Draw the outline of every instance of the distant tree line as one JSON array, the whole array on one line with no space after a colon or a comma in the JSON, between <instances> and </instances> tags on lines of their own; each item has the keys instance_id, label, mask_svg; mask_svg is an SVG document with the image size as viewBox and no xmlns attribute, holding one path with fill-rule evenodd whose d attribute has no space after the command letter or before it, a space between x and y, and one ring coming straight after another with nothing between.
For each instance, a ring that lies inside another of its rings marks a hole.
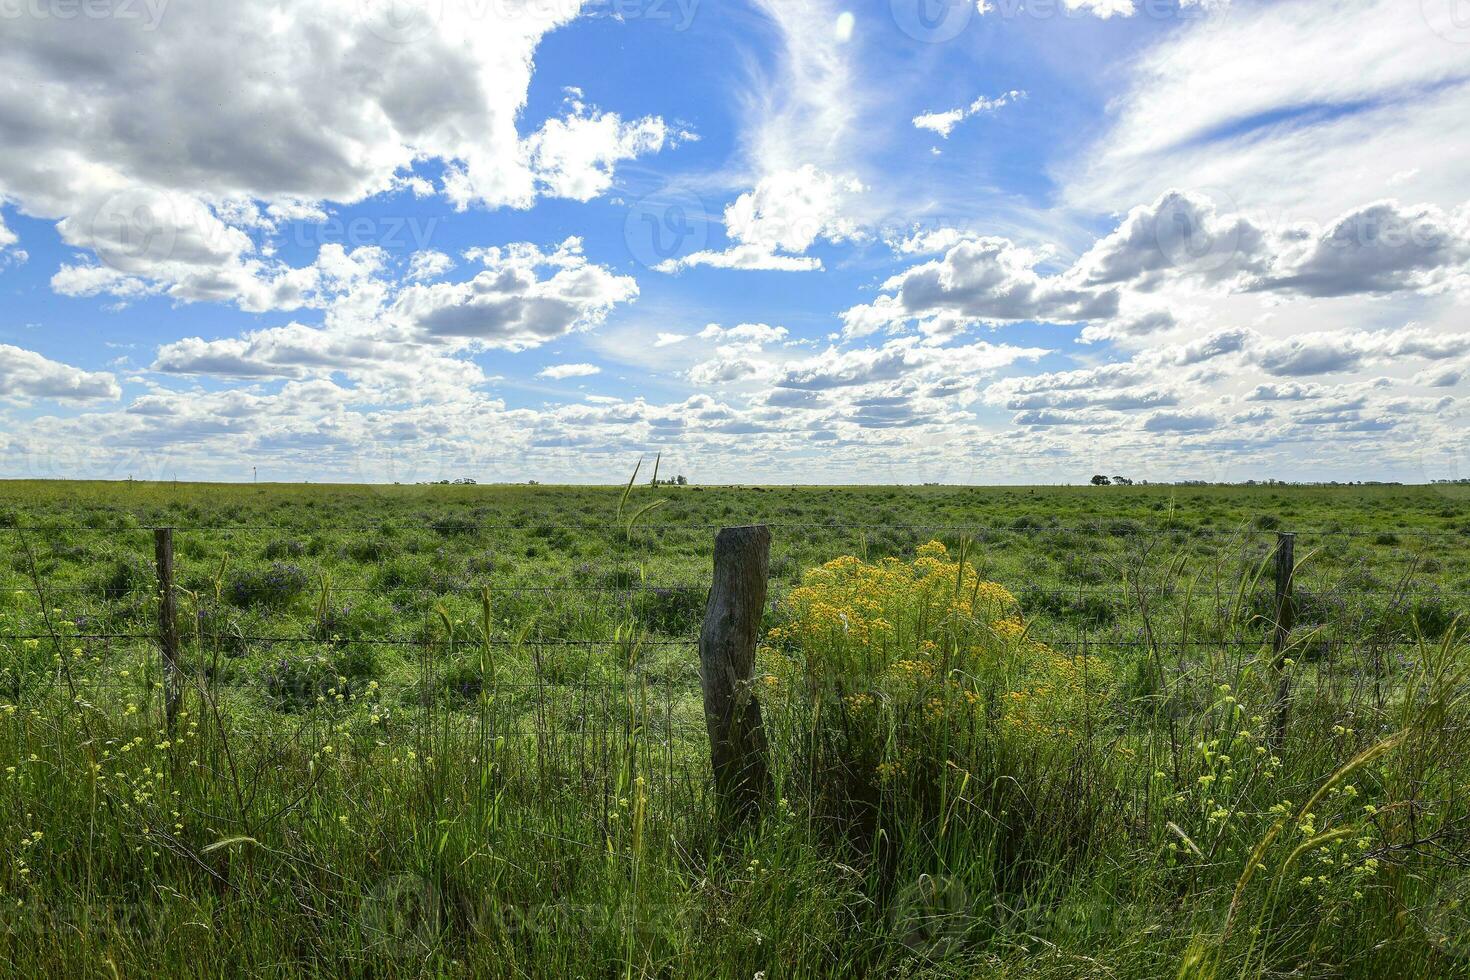
<instances>
[{"instance_id":1,"label":"distant tree line","mask_svg":"<svg viewBox=\"0 0 1470 980\"><path fill-rule=\"evenodd\" d=\"M1157 486L1205 487L1209 486L1286 487L1314 486L1319 487L1354 486L1403 486L1402 481L1288 481L1272 479L1262 480L1249 479L1240 482L1193 480L1183 480L1151 484ZM1095 474L1090 481L1091 486L1135 486L1135 480L1122 476L1109 477L1102 474ZM1446 480L1427 481L1432 484L1470 485L1470 479ZM1151 485L1149 480L1139 480L1136 485L1147 486Z\"/></svg>"}]
</instances>

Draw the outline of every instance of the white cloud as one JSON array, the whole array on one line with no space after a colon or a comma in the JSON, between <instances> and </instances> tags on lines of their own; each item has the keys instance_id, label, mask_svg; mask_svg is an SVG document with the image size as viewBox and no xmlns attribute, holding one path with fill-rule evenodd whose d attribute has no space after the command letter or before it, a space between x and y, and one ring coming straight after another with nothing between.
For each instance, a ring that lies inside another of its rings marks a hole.
<instances>
[{"instance_id":1,"label":"white cloud","mask_svg":"<svg viewBox=\"0 0 1470 980\"><path fill-rule=\"evenodd\" d=\"M882 329L899 329L913 321L928 334L949 335L975 325L1032 320L1069 322L1111 318L1119 312L1117 291L1084 289L1066 276L1046 276L1035 271L1043 256L1003 238L982 238L963 241L948 250L943 258L916 266L884 282L883 294L870 304L854 307L844 313L846 335L861 336Z\"/></svg>"},{"instance_id":2,"label":"white cloud","mask_svg":"<svg viewBox=\"0 0 1470 980\"><path fill-rule=\"evenodd\" d=\"M1174 412L1170 411L1162 411L1151 414L1143 423L1143 428L1146 432L1162 434L1167 433L1192 433L1213 430L1219 425L1219 420L1209 413L1197 411Z\"/></svg>"},{"instance_id":3,"label":"white cloud","mask_svg":"<svg viewBox=\"0 0 1470 980\"><path fill-rule=\"evenodd\" d=\"M121 390L113 374L105 372L88 372L47 358L35 352L0 343L0 400L22 403L35 399L50 399L68 402L82 402L119 399Z\"/></svg>"},{"instance_id":4,"label":"white cloud","mask_svg":"<svg viewBox=\"0 0 1470 980\"><path fill-rule=\"evenodd\" d=\"M725 385L758 377L766 373L767 365L754 357L735 351L721 353L692 367L687 374L688 379L692 384L703 387Z\"/></svg>"},{"instance_id":5,"label":"white cloud","mask_svg":"<svg viewBox=\"0 0 1470 980\"><path fill-rule=\"evenodd\" d=\"M1432 205L1403 206L1392 200L1357 207L1320 228L1300 223L1279 227L1264 226L1258 217L1220 211L1213 200L1195 193L1171 189L1152 204L1133 208L1115 231L1099 240L1078 262L1074 271L1080 281L1091 286L1126 285L1145 292L1182 280L1239 291L1290 293L1314 298L1429 290L1470 279L1470 222L1465 209L1453 216Z\"/></svg>"},{"instance_id":6,"label":"white cloud","mask_svg":"<svg viewBox=\"0 0 1470 980\"><path fill-rule=\"evenodd\" d=\"M773 382L777 388L816 391L867 385L904 379L919 371L927 372L927 380L938 380L943 375L978 376L1022 360L1039 358L1050 352L1040 348L1020 348L983 342L962 347L945 347L923 344L917 338L897 338L878 348L861 348L843 351L832 347L820 354L789 365Z\"/></svg>"},{"instance_id":7,"label":"white cloud","mask_svg":"<svg viewBox=\"0 0 1470 980\"><path fill-rule=\"evenodd\" d=\"M31 216L57 220L64 243L97 255L102 266L68 266L55 284L70 295L164 293L179 301L234 301L247 311L286 310L323 303L315 270L293 268L271 257L262 239L281 221L321 216L320 201L350 204L403 186L424 189L410 171L419 162L438 160L448 168L442 190L456 206L529 207L540 193L585 199L607 188L615 163L664 145L663 121L651 117L625 124L615 115L580 106L523 141L517 128L532 70L532 55L543 35L578 15L578 5L507 5L458 0L419 6L383 0L244 0L228 4L172 4L163 18L68 18L29 14L6 18L6 44L0 48L0 195Z\"/></svg>"},{"instance_id":8,"label":"white cloud","mask_svg":"<svg viewBox=\"0 0 1470 980\"><path fill-rule=\"evenodd\" d=\"M725 268L807 271L821 268L820 261L802 254L819 240L838 243L862 237L861 227L847 215L848 202L866 189L855 177L831 175L809 164L797 169L773 174L761 180L753 191L740 195L725 211L726 232L735 244L725 251L701 251L659 264L659 271L674 272L702 265Z\"/></svg>"},{"instance_id":9,"label":"white cloud","mask_svg":"<svg viewBox=\"0 0 1470 980\"><path fill-rule=\"evenodd\" d=\"M707 325L697 336L701 339L736 346L759 348L786 340L789 335L787 328L758 323L746 323L727 328L716 324Z\"/></svg>"},{"instance_id":10,"label":"white cloud","mask_svg":"<svg viewBox=\"0 0 1470 980\"><path fill-rule=\"evenodd\" d=\"M1025 98L1026 93L1019 90L1011 90L992 99L983 97L978 98L969 105L941 112L932 112L919 115L912 120L915 128L931 130L943 138L947 139L959 123L980 114L995 112L1015 101Z\"/></svg>"},{"instance_id":11,"label":"white cloud","mask_svg":"<svg viewBox=\"0 0 1470 980\"><path fill-rule=\"evenodd\" d=\"M614 168L618 163L661 150L673 138L662 118L649 116L625 123L617 113L599 111L574 101L571 114L564 118L548 120L526 141L530 164L543 191L551 196L587 201L604 193L612 184ZM682 139L693 139L692 133L677 134Z\"/></svg>"},{"instance_id":12,"label":"white cloud","mask_svg":"<svg viewBox=\"0 0 1470 980\"><path fill-rule=\"evenodd\" d=\"M746 323L727 328L717 324L709 324L695 336L699 340L715 344L714 355L690 368L686 375L691 383L705 387L767 377L779 370L780 359L765 355L765 348L785 341L788 336L787 328L757 323Z\"/></svg>"},{"instance_id":13,"label":"white cloud","mask_svg":"<svg viewBox=\"0 0 1470 980\"><path fill-rule=\"evenodd\" d=\"M1134 206L1115 230L1095 243L1078 261L1076 271L1082 281L1095 286L1127 283L1144 290L1154 289L1165 275L1192 275L1210 281L1232 280L1247 273L1264 273L1270 256L1266 233L1242 215L1220 213L1212 199L1195 193L1170 189L1150 205Z\"/></svg>"},{"instance_id":14,"label":"white cloud","mask_svg":"<svg viewBox=\"0 0 1470 980\"><path fill-rule=\"evenodd\" d=\"M1388 364L1405 359L1442 360L1457 357L1470 352L1470 334L1435 332L1412 326L1397 330L1372 332L1352 331L1319 331L1255 346L1254 361L1269 374L1280 377L1306 377L1355 372L1374 364Z\"/></svg>"},{"instance_id":15,"label":"white cloud","mask_svg":"<svg viewBox=\"0 0 1470 980\"><path fill-rule=\"evenodd\" d=\"M249 332L241 337L208 341L194 336L160 346L152 370L174 374L242 378L303 378L340 371L371 374L381 366L419 360L412 349L366 332L354 333L295 324Z\"/></svg>"},{"instance_id":16,"label":"white cloud","mask_svg":"<svg viewBox=\"0 0 1470 980\"><path fill-rule=\"evenodd\" d=\"M13 261L18 264L25 262L28 258L28 254L25 250L13 248L18 242L18 236L6 226L3 213L0 213L0 270Z\"/></svg>"},{"instance_id":17,"label":"white cloud","mask_svg":"<svg viewBox=\"0 0 1470 980\"><path fill-rule=\"evenodd\" d=\"M1299 220L1322 222L1380 196L1395 177L1419 170L1408 184L1415 199L1449 209L1463 202L1470 174L1470 66L1463 48L1431 30L1417 3L1387 0L1235 4L1204 21L1161 34L1158 43L1130 66L1128 89L1111 104L1112 125L1059 172L1067 201L1103 213L1154 199L1170 187L1217 189L1247 210L1266 209L1281 223Z\"/></svg>"},{"instance_id":18,"label":"white cloud","mask_svg":"<svg viewBox=\"0 0 1470 980\"><path fill-rule=\"evenodd\" d=\"M1467 367L1462 365L1447 367L1438 367L1421 372L1413 379L1415 384L1427 387L1442 388L1459 387L1465 382L1467 375Z\"/></svg>"},{"instance_id":19,"label":"white cloud","mask_svg":"<svg viewBox=\"0 0 1470 980\"><path fill-rule=\"evenodd\" d=\"M866 85L870 80L854 68L853 58L859 46L843 42L831 28L843 11L834 0L808 0L799 4L783 0L756 0L756 5L768 17L778 33L779 47L776 71L754 77L744 89L744 147L756 175L762 177L791 172L809 165L830 170L850 158L856 121L861 118L872 100Z\"/></svg>"},{"instance_id":20,"label":"white cloud","mask_svg":"<svg viewBox=\"0 0 1470 980\"><path fill-rule=\"evenodd\" d=\"M595 365L586 363L573 363L549 366L538 373L538 377L554 380L562 380L573 378L591 377L601 373L601 368Z\"/></svg>"},{"instance_id":21,"label":"white cloud","mask_svg":"<svg viewBox=\"0 0 1470 980\"><path fill-rule=\"evenodd\" d=\"M599 323L614 306L634 299L639 291L635 281L586 260L580 239L569 239L553 252L544 252L529 244L474 250L467 256L483 263L487 269L468 282L410 286L397 297L392 310L393 315L426 337L473 340L487 347L522 350ZM542 269L551 273L542 279Z\"/></svg>"},{"instance_id":22,"label":"white cloud","mask_svg":"<svg viewBox=\"0 0 1470 980\"><path fill-rule=\"evenodd\" d=\"M439 278L454 269L456 263L448 254L434 250L421 250L412 255L407 278L414 281L428 281Z\"/></svg>"},{"instance_id":23,"label":"white cloud","mask_svg":"<svg viewBox=\"0 0 1470 980\"><path fill-rule=\"evenodd\" d=\"M486 380L476 364L453 355L483 348L524 350L600 323L610 309L637 296L637 284L585 259L580 240L570 239L547 252L527 243L471 250L465 256L486 269L467 282L425 284L416 280L412 264L407 282L391 284L373 276L382 266L355 258L367 249L348 254L338 246L323 248L323 265L345 285L321 328L297 324L252 331L238 338L211 340L188 338L160 347L152 369L165 373L246 378L306 379L339 373L374 388L405 386L411 400L455 399Z\"/></svg>"}]
</instances>

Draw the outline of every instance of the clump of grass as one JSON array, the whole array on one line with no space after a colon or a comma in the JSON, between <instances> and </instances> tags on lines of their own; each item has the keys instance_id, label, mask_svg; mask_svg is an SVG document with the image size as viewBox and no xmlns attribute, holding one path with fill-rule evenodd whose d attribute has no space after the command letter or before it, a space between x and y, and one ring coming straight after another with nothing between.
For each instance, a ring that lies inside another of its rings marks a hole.
<instances>
[{"instance_id":1,"label":"clump of grass","mask_svg":"<svg viewBox=\"0 0 1470 980\"><path fill-rule=\"evenodd\" d=\"M299 566L283 562L272 562L267 568L240 568L230 573L225 586L225 595L232 604L241 609L261 608L281 608L306 592L310 583L309 575Z\"/></svg>"}]
</instances>

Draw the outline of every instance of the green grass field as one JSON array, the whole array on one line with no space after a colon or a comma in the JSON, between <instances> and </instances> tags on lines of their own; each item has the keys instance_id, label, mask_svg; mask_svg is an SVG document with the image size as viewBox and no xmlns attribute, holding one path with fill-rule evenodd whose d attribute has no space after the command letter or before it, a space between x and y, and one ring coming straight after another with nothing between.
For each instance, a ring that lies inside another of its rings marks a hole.
<instances>
[{"instance_id":1,"label":"green grass field","mask_svg":"<svg viewBox=\"0 0 1470 980\"><path fill-rule=\"evenodd\" d=\"M378 487L0 483L0 764L5 770L0 907L7 971L25 975L343 976L1470 976L1470 662L1458 618L1470 608L1470 487L744 488ZM772 527L771 589L756 687L770 737L776 790L759 822L730 826L713 799L695 650L718 528L756 522ZM174 527L185 696L176 731L165 728L152 531ZM1277 664L1272 559L1280 532L1295 533L1294 627Z\"/></svg>"}]
</instances>

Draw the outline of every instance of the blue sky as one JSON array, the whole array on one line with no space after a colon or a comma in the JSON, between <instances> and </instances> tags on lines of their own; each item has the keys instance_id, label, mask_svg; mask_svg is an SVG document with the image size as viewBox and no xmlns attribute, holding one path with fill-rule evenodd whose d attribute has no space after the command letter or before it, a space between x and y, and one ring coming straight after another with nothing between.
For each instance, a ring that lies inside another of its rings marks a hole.
<instances>
[{"instance_id":1,"label":"blue sky","mask_svg":"<svg viewBox=\"0 0 1470 980\"><path fill-rule=\"evenodd\" d=\"M1462 401L1470 365L1470 35L1450 0L1030 0L603 0L241 0L232 6L137 0L23 0L0 10L0 476L341 480L615 481L642 454L663 453L670 467L703 482L1084 482L1098 470L1148 479L1434 479L1470 477Z\"/></svg>"}]
</instances>

